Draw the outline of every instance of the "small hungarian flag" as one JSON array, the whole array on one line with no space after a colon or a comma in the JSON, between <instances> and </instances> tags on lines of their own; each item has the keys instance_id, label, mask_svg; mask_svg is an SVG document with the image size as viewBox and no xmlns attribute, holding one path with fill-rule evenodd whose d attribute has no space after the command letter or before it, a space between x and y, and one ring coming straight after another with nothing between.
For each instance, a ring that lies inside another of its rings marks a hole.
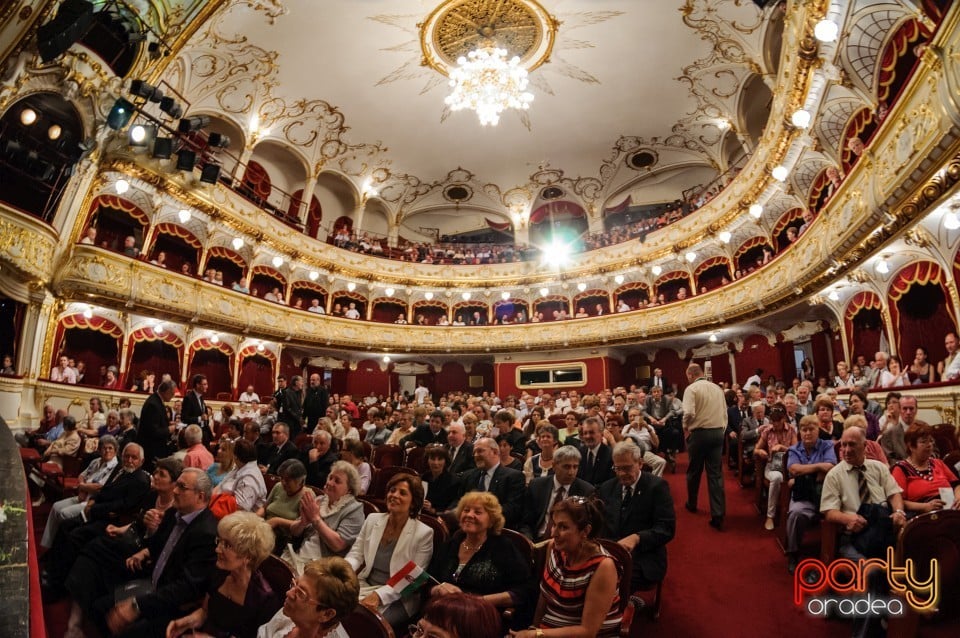
<instances>
[{"instance_id":1,"label":"small hungarian flag","mask_svg":"<svg viewBox=\"0 0 960 638\"><path fill-rule=\"evenodd\" d=\"M412 594L425 584L427 580L432 578L427 572L418 566L411 560L400 569L400 570L390 577L386 584L402 597Z\"/></svg>"}]
</instances>

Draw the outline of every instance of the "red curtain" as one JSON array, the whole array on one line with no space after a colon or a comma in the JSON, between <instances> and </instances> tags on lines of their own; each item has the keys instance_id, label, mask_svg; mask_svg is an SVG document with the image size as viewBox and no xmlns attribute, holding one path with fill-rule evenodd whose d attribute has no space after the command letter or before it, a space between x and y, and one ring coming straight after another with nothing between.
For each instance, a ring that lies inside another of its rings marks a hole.
<instances>
[{"instance_id":1,"label":"red curtain","mask_svg":"<svg viewBox=\"0 0 960 638\"><path fill-rule=\"evenodd\" d=\"M221 271L223 274L224 287L230 289L234 283L239 282L243 277L244 269L229 258L222 256L214 256L212 255L207 258L206 269L213 269L217 271Z\"/></svg>"},{"instance_id":2,"label":"red curtain","mask_svg":"<svg viewBox=\"0 0 960 638\"><path fill-rule=\"evenodd\" d=\"M395 323L398 317L402 315L406 320L406 308L404 304L397 302L390 302L378 301L373 304L371 321L382 323Z\"/></svg>"},{"instance_id":3,"label":"red curtain","mask_svg":"<svg viewBox=\"0 0 960 638\"><path fill-rule=\"evenodd\" d=\"M925 261L909 264L900 270L893 279L888 294L890 301L890 312L895 334L894 352L911 359L917 346L927 346L931 362L941 359L946 355L943 346L943 336L946 332L955 330L957 317L944 287L945 275L939 265L933 262Z\"/></svg>"},{"instance_id":4,"label":"red curtain","mask_svg":"<svg viewBox=\"0 0 960 638\"><path fill-rule=\"evenodd\" d=\"M256 296L263 298L266 293L270 292L275 288L279 288L281 294L285 296L285 287L282 281L274 277L264 273L258 273L253 276L250 286L251 292L256 291Z\"/></svg>"},{"instance_id":5,"label":"red curtain","mask_svg":"<svg viewBox=\"0 0 960 638\"><path fill-rule=\"evenodd\" d=\"M274 363L264 355L255 354L246 356L242 360L241 367L238 379L238 387L246 389L249 385L253 385L256 393L264 400L273 394L275 386Z\"/></svg>"},{"instance_id":6,"label":"red curtain","mask_svg":"<svg viewBox=\"0 0 960 638\"><path fill-rule=\"evenodd\" d=\"M365 318L366 303L363 301L357 298L344 295L335 295L333 299L333 304L332 308L339 304L344 312L348 309L350 303L354 303L358 312L360 313L361 318Z\"/></svg>"},{"instance_id":7,"label":"red curtain","mask_svg":"<svg viewBox=\"0 0 960 638\"><path fill-rule=\"evenodd\" d=\"M386 395L399 389L399 375L389 371L381 371L379 362L375 360L365 360L358 362L356 370L349 371L346 380L346 391L356 400L366 396L373 392L379 395Z\"/></svg>"},{"instance_id":8,"label":"red curtain","mask_svg":"<svg viewBox=\"0 0 960 638\"><path fill-rule=\"evenodd\" d=\"M430 325L437 325L441 317L445 317L447 313L446 309L440 306L434 305L414 305L414 319L418 315L423 315L427 324Z\"/></svg>"},{"instance_id":9,"label":"red curtain","mask_svg":"<svg viewBox=\"0 0 960 638\"><path fill-rule=\"evenodd\" d=\"M232 399L230 358L223 351L211 349L202 349L194 352L188 376L192 377L196 374L206 374L209 386L207 396L217 398L224 393Z\"/></svg>"},{"instance_id":10,"label":"red curtain","mask_svg":"<svg viewBox=\"0 0 960 638\"><path fill-rule=\"evenodd\" d=\"M132 380L136 379L139 372L145 369L154 372L158 381L164 373L170 374L173 381L180 381L180 364L182 353L182 345L180 348L157 339L155 340L142 340L133 342L128 369L126 385L131 386Z\"/></svg>"},{"instance_id":11,"label":"red curtain","mask_svg":"<svg viewBox=\"0 0 960 638\"><path fill-rule=\"evenodd\" d=\"M250 160L245 171L243 176L241 189L244 194L258 201L263 201L267 199L271 192L271 180L269 175L265 168L256 161Z\"/></svg>"},{"instance_id":12,"label":"red curtain","mask_svg":"<svg viewBox=\"0 0 960 638\"><path fill-rule=\"evenodd\" d=\"M633 309L638 308L641 302L645 302L649 300L649 295L646 288L636 287L624 290L615 295L615 298L618 304L620 300L624 301Z\"/></svg>"},{"instance_id":13,"label":"red curtain","mask_svg":"<svg viewBox=\"0 0 960 638\"><path fill-rule=\"evenodd\" d=\"M541 313L543 314L543 320L547 322L553 321L553 312L562 310L570 312L566 300L553 299L555 300L540 301L535 303L534 312Z\"/></svg>"},{"instance_id":14,"label":"red curtain","mask_svg":"<svg viewBox=\"0 0 960 638\"><path fill-rule=\"evenodd\" d=\"M729 281L731 277L729 266L725 263L715 265L704 270L696 276L697 288L698 294L703 287L709 291L721 286L724 277Z\"/></svg>"},{"instance_id":15,"label":"red curtain","mask_svg":"<svg viewBox=\"0 0 960 638\"><path fill-rule=\"evenodd\" d=\"M851 357L855 362L857 355L864 355L869 362L879 349L883 329L880 299L874 292L863 291L856 294L848 304L844 314L844 328L851 351Z\"/></svg>"},{"instance_id":16,"label":"red curtain","mask_svg":"<svg viewBox=\"0 0 960 638\"><path fill-rule=\"evenodd\" d=\"M119 366L119 343L117 337L97 330L84 328L69 328L64 330L62 346L62 352L78 361L83 361L87 367L82 385L100 385L100 375L99 370L101 366Z\"/></svg>"},{"instance_id":17,"label":"red curtain","mask_svg":"<svg viewBox=\"0 0 960 638\"><path fill-rule=\"evenodd\" d=\"M781 364L780 353L775 346L771 346L764 335L751 335L744 340L743 350L734 354L735 364L738 377L737 382L742 383L759 368L763 370L762 378L765 383L768 376L781 374L785 366ZM791 369L795 367L791 360L790 365Z\"/></svg>"},{"instance_id":18,"label":"red curtain","mask_svg":"<svg viewBox=\"0 0 960 638\"><path fill-rule=\"evenodd\" d=\"M192 272L196 272L198 267L199 253L198 249L191 246L183 238L164 233L158 233L156 236L148 256L151 260L156 258L157 254L162 251L166 253L166 267L173 272L179 272L183 263L189 263Z\"/></svg>"}]
</instances>

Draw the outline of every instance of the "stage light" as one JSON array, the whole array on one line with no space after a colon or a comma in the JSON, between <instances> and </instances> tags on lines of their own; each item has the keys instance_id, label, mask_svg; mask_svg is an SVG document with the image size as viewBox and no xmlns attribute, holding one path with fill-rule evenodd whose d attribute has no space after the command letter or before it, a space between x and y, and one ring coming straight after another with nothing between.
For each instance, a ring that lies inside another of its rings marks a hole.
<instances>
[{"instance_id":1,"label":"stage light","mask_svg":"<svg viewBox=\"0 0 960 638\"><path fill-rule=\"evenodd\" d=\"M180 118L183 114L183 107L171 97L167 96L162 98L160 101L160 110L163 112L168 114L171 118L176 119Z\"/></svg>"},{"instance_id":2,"label":"stage light","mask_svg":"<svg viewBox=\"0 0 960 638\"><path fill-rule=\"evenodd\" d=\"M178 130L181 133L188 133L198 131L210 124L210 117L202 115L180 119Z\"/></svg>"},{"instance_id":3,"label":"stage light","mask_svg":"<svg viewBox=\"0 0 960 638\"><path fill-rule=\"evenodd\" d=\"M37 113L34 109L27 107L22 110L20 114L20 120L23 125L29 126L36 122L38 117Z\"/></svg>"},{"instance_id":4,"label":"stage light","mask_svg":"<svg viewBox=\"0 0 960 638\"><path fill-rule=\"evenodd\" d=\"M162 91L157 87L142 80L137 79L130 82L130 93L138 97L144 98L151 102L158 103L164 98Z\"/></svg>"},{"instance_id":5,"label":"stage light","mask_svg":"<svg viewBox=\"0 0 960 638\"><path fill-rule=\"evenodd\" d=\"M182 149L177 153L177 160L176 169L183 171L193 171L196 163L196 153L193 151Z\"/></svg>"},{"instance_id":6,"label":"stage light","mask_svg":"<svg viewBox=\"0 0 960 638\"><path fill-rule=\"evenodd\" d=\"M62 131L61 125L56 124L52 124L48 129L47 134L49 139L54 141L60 138Z\"/></svg>"},{"instance_id":7,"label":"stage light","mask_svg":"<svg viewBox=\"0 0 960 638\"><path fill-rule=\"evenodd\" d=\"M132 103L123 98L118 98L115 102L108 115L106 121L108 126L115 130L120 130L128 124L134 112L134 107Z\"/></svg>"},{"instance_id":8,"label":"stage light","mask_svg":"<svg viewBox=\"0 0 960 638\"><path fill-rule=\"evenodd\" d=\"M229 147L231 142L228 136L220 133L212 132L208 138L208 146L215 148L220 148L225 149Z\"/></svg>"},{"instance_id":9,"label":"stage light","mask_svg":"<svg viewBox=\"0 0 960 638\"><path fill-rule=\"evenodd\" d=\"M152 146L157 134L157 126L148 124L147 125L137 124L130 128L129 139L130 145L134 147L139 147L146 148Z\"/></svg>"},{"instance_id":10,"label":"stage light","mask_svg":"<svg viewBox=\"0 0 960 638\"><path fill-rule=\"evenodd\" d=\"M178 213L178 218L182 224L188 223L192 217L191 211L187 209L181 209Z\"/></svg>"},{"instance_id":11,"label":"stage light","mask_svg":"<svg viewBox=\"0 0 960 638\"><path fill-rule=\"evenodd\" d=\"M173 139L169 137L157 137L154 142L152 157L159 159L171 159L173 152Z\"/></svg>"},{"instance_id":12,"label":"stage light","mask_svg":"<svg viewBox=\"0 0 960 638\"><path fill-rule=\"evenodd\" d=\"M200 182L210 184L216 184L219 179L222 168L219 164L208 163L202 167L201 172Z\"/></svg>"}]
</instances>

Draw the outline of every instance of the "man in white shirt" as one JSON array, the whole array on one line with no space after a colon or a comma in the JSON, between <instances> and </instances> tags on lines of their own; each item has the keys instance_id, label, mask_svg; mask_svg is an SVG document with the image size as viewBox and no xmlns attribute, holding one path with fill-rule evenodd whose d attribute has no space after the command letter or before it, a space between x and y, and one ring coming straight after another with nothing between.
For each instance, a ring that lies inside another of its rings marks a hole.
<instances>
[{"instance_id":1,"label":"man in white shirt","mask_svg":"<svg viewBox=\"0 0 960 638\"><path fill-rule=\"evenodd\" d=\"M309 307L307 308L308 312L319 314L325 314L325 310L320 304L319 299L312 299Z\"/></svg>"},{"instance_id":2,"label":"man in white shirt","mask_svg":"<svg viewBox=\"0 0 960 638\"><path fill-rule=\"evenodd\" d=\"M757 367L754 374L747 379L744 385L744 389L752 385L761 386L762 384L762 376L763 370L758 368Z\"/></svg>"},{"instance_id":3,"label":"man in white shirt","mask_svg":"<svg viewBox=\"0 0 960 638\"><path fill-rule=\"evenodd\" d=\"M567 391L562 391L559 393L559 397L555 401L555 408L562 413L566 411L570 406L570 401Z\"/></svg>"},{"instance_id":4,"label":"man in white shirt","mask_svg":"<svg viewBox=\"0 0 960 638\"><path fill-rule=\"evenodd\" d=\"M345 313L345 317L349 319L360 319L360 314L356 307L356 303L350 302L348 310Z\"/></svg>"},{"instance_id":5,"label":"man in white shirt","mask_svg":"<svg viewBox=\"0 0 960 638\"><path fill-rule=\"evenodd\" d=\"M424 385L422 381L420 381L414 392L415 401L418 405L422 405L430 394L430 392Z\"/></svg>"},{"instance_id":6,"label":"man in white shirt","mask_svg":"<svg viewBox=\"0 0 960 638\"><path fill-rule=\"evenodd\" d=\"M239 399L240 403L249 404L259 404L260 398L258 394L256 393L253 385L248 385L246 391L240 394Z\"/></svg>"},{"instance_id":7,"label":"man in white shirt","mask_svg":"<svg viewBox=\"0 0 960 638\"><path fill-rule=\"evenodd\" d=\"M76 371L69 366L69 358L64 355L59 358L59 366L55 366L51 372L51 381L72 384L77 384Z\"/></svg>"}]
</instances>

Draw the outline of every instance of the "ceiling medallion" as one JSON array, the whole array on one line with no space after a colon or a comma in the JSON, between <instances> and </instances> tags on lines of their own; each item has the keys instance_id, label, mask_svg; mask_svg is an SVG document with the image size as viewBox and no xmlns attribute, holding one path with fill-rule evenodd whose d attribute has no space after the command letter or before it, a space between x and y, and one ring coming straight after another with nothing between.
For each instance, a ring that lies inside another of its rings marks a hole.
<instances>
[{"instance_id":1,"label":"ceiling medallion","mask_svg":"<svg viewBox=\"0 0 960 638\"><path fill-rule=\"evenodd\" d=\"M476 111L482 125L497 124L501 113L508 108L527 109L534 96L527 91L528 73L547 61L552 50L559 22L534 0L447 0L435 9L419 27L423 64L450 78L451 93L445 100L451 110L471 109Z\"/></svg>"}]
</instances>

